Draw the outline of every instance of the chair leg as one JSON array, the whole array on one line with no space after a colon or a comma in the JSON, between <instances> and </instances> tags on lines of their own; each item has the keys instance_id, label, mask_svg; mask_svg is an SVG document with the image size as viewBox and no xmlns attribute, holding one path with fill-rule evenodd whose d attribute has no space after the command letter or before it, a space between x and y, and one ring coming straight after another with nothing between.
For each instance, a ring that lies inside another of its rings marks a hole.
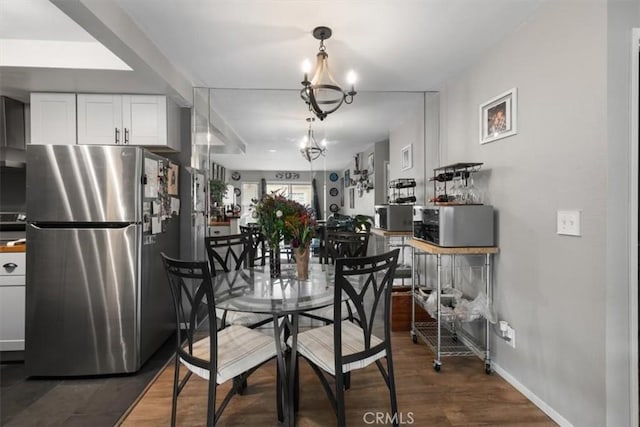
<instances>
[{"instance_id":1,"label":"chair leg","mask_svg":"<svg viewBox=\"0 0 640 427\"><path fill-rule=\"evenodd\" d=\"M276 371L277 369L276 376L277 374L276 381L276 387L277 409L277 417L279 422L282 423L284 422L283 397L283 393L284 391L281 386L281 377L282 373L280 371L279 365L280 364L276 363Z\"/></svg>"},{"instance_id":2,"label":"chair leg","mask_svg":"<svg viewBox=\"0 0 640 427\"><path fill-rule=\"evenodd\" d=\"M396 392L395 385L395 381L393 367L392 359L390 349L387 349L387 371L389 387L390 399L392 413L394 422L393 425L397 427L398 425L398 414Z\"/></svg>"},{"instance_id":3,"label":"chair leg","mask_svg":"<svg viewBox=\"0 0 640 427\"><path fill-rule=\"evenodd\" d=\"M207 426L212 427L217 423L216 416L215 410L216 390L217 385L215 381L215 377L209 380L208 394L207 417Z\"/></svg>"},{"instance_id":4,"label":"chair leg","mask_svg":"<svg viewBox=\"0 0 640 427\"><path fill-rule=\"evenodd\" d=\"M179 376L179 372L180 366L179 357L176 353L175 357L174 376L173 393L172 398L171 427L175 427L176 423L177 404L179 381L180 381Z\"/></svg>"},{"instance_id":5,"label":"chair leg","mask_svg":"<svg viewBox=\"0 0 640 427\"><path fill-rule=\"evenodd\" d=\"M240 395L244 395L245 392L248 386L247 384L247 380L246 378L242 378L242 376L238 376L233 379L234 387L238 382L239 384L239 388L238 386L237 393Z\"/></svg>"},{"instance_id":6,"label":"chair leg","mask_svg":"<svg viewBox=\"0 0 640 427\"><path fill-rule=\"evenodd\" d=\"M294 389L294 412L297 413L299 409L299 357L296 353L295 357L296 359L295 364Z\"/></svg>"},{"instance_id":7,"label":"chair leg","mask_svg":"<svg viewBox=\"0 0 640 427\"><path fill-rule=\"evenodd\" d=\"M349 390L350 388L350 381L351 377L350 372L348 372L343 374L344 388L345 390Z\"/></svg>"},{"instance_id":8,"label":"chair leg","mask_svg":"<svg viewBox=\"0 0 640 427\"><path fill-rule=\"evenodd\" d=\"M347 373L340 373L336 372L335 378L336 388L335 401L336 399L336 413L338 425L340 427L345 427L346 425L345 409L344 396L344 389L345 385L342 381Z\"/></svg>"}]
</instances>

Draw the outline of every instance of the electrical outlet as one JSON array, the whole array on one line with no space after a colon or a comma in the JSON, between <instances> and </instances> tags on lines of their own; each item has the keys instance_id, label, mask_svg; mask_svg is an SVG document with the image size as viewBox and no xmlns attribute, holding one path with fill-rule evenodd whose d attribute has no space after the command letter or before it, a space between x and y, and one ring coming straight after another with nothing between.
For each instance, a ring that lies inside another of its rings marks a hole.
<instances>
[{"instance_id":1,"label":"electrical outlet","mask_svg":"<svg viewBox=\"0 0 640 427\"><path fill-rule=\"evenodd\" d=\"M515 331L512 327L508 326L506 332L507 344L514 348L516 347L516 343L515 338L516 340L516 335Z\"/></svg>"},{"instance_id":2,"label":"electrical outlet","mask_svg":"<svg viewBox=\"0 0 640 427\"><path fill-rule=\"evenodd\" d=\"M577 236L581 236L581 210L558 210L557 213L557 234L564 235Z\"/></svg>"}]
</instances>

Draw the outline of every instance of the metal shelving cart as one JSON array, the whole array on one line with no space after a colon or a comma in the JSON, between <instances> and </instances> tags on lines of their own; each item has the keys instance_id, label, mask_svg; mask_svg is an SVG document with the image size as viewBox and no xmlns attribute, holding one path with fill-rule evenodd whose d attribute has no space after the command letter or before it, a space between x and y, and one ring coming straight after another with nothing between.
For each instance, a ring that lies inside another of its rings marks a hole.
<instances>
[{"instance_id":1,"label":"metal shelving cart","mask_svg":"<svg viewBox=\"0 0 640 427\"><path fill-rule=\"evenodd\" d=\"M383 238L385 247L384 252L389 248L400 248L400 258L395 272L394 279L402 279L402 286L404 286L405 280L411 278L413 273L411 266L405 263L405 248L408 247L407 241L412 235L412 231L392 231L376 228L372 228L370 232L373 235ZM398 243L391 242L392 238L401 240Z\"/></svg>"},{"instance_id":2,"label":"metal shelving cart","mask_svg":"<svg viewBox=\"0 0 640 427\"><path fill-rule=\"evenodd\" d=\"M484 342L480 342L462 328L456 328L456 321L452 318L444 318L441 312L442 292L442 256L452 256L454 261L456 256L463 255L484 255L485 281L485 290L488 301L492 301L492 280L491 271L492 255L499 251L498 247L442 247L415 239L409 239L407 243L412 249L412 265L416 266L416 257L420 254L436 256L437 273L436 286L436 322L415 322L415 305L418 304L426 310L425 303L426 299L421 295L419 290L416 286L416 268L412 268L412 293L413 297L411 334L414 343L416 344L419 336L435 353L433 368L439 372L442 366L441 357L448 356L465 356L476 355L484 359L485 369L486 374L491 373L490 343L489 334L491 330L489 320L485 319Z\"/></svg>"}]
</instances>

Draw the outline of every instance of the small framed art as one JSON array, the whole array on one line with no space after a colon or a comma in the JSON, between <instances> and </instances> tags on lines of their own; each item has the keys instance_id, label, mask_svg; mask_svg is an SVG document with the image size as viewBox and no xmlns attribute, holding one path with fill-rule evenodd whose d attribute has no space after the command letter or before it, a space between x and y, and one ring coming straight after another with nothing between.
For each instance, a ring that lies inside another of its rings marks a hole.
<instances>
[{"instance_id":1,"label":"small framed art","mask_svg":"<svg viewBox=\"0 0 640 427\"><path fill-rule=\"evenodd\" d=\"M479 110L479 115L480 145L517 134L517 89L513 88L491 99L480 105Z\"/></svg>"}]
</instances>

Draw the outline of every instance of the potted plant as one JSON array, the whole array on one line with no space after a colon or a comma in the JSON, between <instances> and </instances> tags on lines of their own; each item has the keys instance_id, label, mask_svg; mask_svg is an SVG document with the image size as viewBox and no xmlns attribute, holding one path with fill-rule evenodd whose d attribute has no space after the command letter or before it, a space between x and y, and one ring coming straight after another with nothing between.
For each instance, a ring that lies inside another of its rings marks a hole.
<instances>
[{"instance_id":1,"label":"potted plant","mask_svg":"<svg viewBox=\"0 0 640 427\"><path fill-rule=\"evenodd\" d=\"M212 206L221 206L223 202L223 198L225 197L227 190L227 185L224 181L216 179L212 179L209 184L209 188Z\"/></svg>"}]
</instances>

